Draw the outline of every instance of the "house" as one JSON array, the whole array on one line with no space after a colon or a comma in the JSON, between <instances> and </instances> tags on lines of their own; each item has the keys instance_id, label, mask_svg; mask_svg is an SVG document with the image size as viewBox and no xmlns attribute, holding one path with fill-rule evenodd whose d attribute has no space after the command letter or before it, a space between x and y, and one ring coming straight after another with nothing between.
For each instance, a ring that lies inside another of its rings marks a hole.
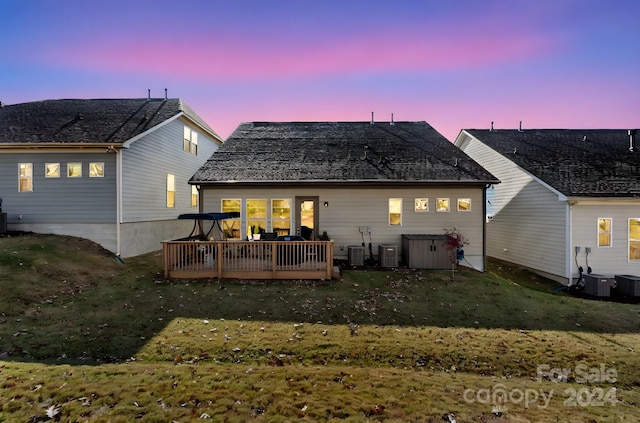
<instances>
[{"instance_id":1,"label":"house","mask_svg":"<svg viewBox=\"0 0 640 423\"><path fill-rule=\"evenodd\" d=\"M501 180L501 184L487 191L487 236L488 256L525 266L558 281L571 284L587 273L606 275L623 274L640 274L640 154L636 146L636 130L571 130L567 129L517 130L477 130L467 129L460 132L455 142L457 146Z\"/></svg>"},{"instance_id":2,"label":"house","mask_svg":"<svg viewBox=\"0 0 640 423\"><path fill-rule=\"evenodd\" d=\"M253 122L241 124L224 143L191 178L189 183L199 187L201 207L206 212L240 212L240 218L224 220L223 228L228 238L246 239L253 233L270 233L300 236L308 240L316 240L325 234L334 241L334 257L347 260L350 247L367 245L364 253L370 257L378 256L379 246L390 247L398 258L402 252L402 234L444 234L446 228L456 228L468 241L464 264L484 271L485 187L500 182L425 122Z\"/></svg>"},{"instance_id":3,"label":"house","mask_svg":"<svg viewBox=\"0 0 640 423\"><path fill-rule=\"evenodd\" d=\"M189 233L190 223L176 220L179 213L198 211L197 190L186 183L192 175L221 144L221 139L203 120L180 99L149 99L85 99L49 100L0 106L0 195L9 230L70 235L91 239L121 257L129 257L160 249L160 241Z\"/></svg>"}]
</instances>

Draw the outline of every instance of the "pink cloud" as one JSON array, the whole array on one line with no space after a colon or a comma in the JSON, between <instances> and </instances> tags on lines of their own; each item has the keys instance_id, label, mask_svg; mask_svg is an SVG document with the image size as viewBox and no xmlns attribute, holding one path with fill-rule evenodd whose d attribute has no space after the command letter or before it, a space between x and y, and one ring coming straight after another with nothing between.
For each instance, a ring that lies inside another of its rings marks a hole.
<instances>
[{"instance_id":1,"label":"pink cloud","mask_svg":"<svg viewBox=\"0 0 640 423\"><path fill-rule=\"evenodd\" d=\"M219 34L208 41L202 36L197 43L179 38L170 40L144 39L140 40L124 39L96 40L90 45L76 45L65 51L57 51L51 60L64 59L64 64L83 69L90 69L128 74L177 75L207 81L222 81L273 80L362 73L425 72L492 66L511 61L528 59L548 52L554 45L550 38L521 31L467 33L440 29L405 28L391 32L349 34L320 40L290 39L286 41L253 38L245 39Z\"/></svg>"}]
</instances>

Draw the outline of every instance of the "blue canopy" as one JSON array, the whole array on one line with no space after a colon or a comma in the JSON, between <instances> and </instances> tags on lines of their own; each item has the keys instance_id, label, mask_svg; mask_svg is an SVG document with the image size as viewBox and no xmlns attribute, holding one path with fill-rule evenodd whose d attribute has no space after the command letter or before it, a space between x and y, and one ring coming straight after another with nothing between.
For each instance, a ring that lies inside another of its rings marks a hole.
<instances>
[{"instance_id":1,"label":"blue canopy","mask_svg":"<svg viewBox=\"0 0 640 423\"><path fill-rule=\"evenodd\" d=\"M199 220L221 220L233 218L240 218L240 212L229 212L219 213L213 212L211 213L206 213L196 214L198 213L190 214L182 214L178 216L178 219Z\"/></svg>"},{"instance_id":2,"label":"blue canopy","mask_svg":"<svg viewBox=\"0 0 640 423\"><path fill-rule=\"evenodd\" d=\"M194 220L194 226L189 236L177 240L200 240L204 241L208 240L213 229L217 226L221 233L222 230L218 221L222 220L241 217L239 212L224 212L226 213L219 212L221 213L182 214L178 216L178 219L185 220ZM201 223L205 220L212 221L211 228L205 233Z\"/></svg>"}]
</instances>

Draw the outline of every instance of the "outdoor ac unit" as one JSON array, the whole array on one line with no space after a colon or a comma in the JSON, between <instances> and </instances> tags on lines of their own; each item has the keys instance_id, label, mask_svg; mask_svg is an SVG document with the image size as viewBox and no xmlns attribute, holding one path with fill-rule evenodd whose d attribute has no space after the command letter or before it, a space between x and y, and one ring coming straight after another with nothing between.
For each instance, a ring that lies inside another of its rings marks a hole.
<instances>
[{"instance_id":1,"label":"outdoor ac unit","mask_svg":"<svg viewBox=\"0 0 640 423\"><path fill-rule=\"evenodd\" d=\"M349 265L354 266L364 266L365 256L365 251L364 247L360 246L348 246L348 253Z\"/></svg>"},{"instance_id":2,"label":"outdoor ac unit","mask_svg":"<svg viewBox=\"0 0 640 423\"><path fill-rule=\"evenodd\" d=\"M395 245L379 244L378 255L379 255L380 267L398 267L398 247Z\"/></svg>"},{"instance_id":3,"label":"outdoor ac unit","mask_svg":"<svg viewBox=\"0 0 640 423\"><path fill-rule=\"evenodd\" d=\"M583 275L585 283L584 288L584 292L590 295L604 297L610 297L610 288L615 284L615 278L596 274L586 274L588 275Z\"/></svg>"}]
</instances>

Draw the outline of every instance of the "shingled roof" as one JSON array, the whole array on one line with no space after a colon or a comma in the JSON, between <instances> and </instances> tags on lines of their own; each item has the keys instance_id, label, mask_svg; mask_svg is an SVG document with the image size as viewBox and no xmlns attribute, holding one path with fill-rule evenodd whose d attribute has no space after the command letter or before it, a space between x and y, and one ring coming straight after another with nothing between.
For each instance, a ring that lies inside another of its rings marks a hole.
<instances>
[{"instance_id":1,"label":"shingled roof","mask_svg":"<svg viewBox=\"0 0 640 423\"><path fill-rule=\"evenodd\" d=\"M123 143L141 134L159 124L182 113L198 124L206 131L220 139L211 128L180 99L74 99L48 100L0 106L0 144L36 144L48 143L65 144L88 143Z\"/></svg>"},{"instance_id":2,"label":"shingled roof","mask_svg":"<svg viewBox=\"0 0 640 423\"><path fill-rule=\"evenodd\" d=\"M195 184L225 184L229 182L253 184L304 183L399 183L498 183L497 179L425 122L370 123L366 122L293 122L285 123L263 122L242 123L189 181Z\"/></svg>"},{"instance_id":3,"label":"shingled roof","mask_svg":"<svg viewBox=\"0 0 640 423\"><path fill-rule=\"evenodd\" d=\"M607 197L635 197L640 195L640 152L632 151L629 130L571 130L567 129L515 130L474 130L465 131L505 157L566 196Z\"/></svg>"}]
</instances>

